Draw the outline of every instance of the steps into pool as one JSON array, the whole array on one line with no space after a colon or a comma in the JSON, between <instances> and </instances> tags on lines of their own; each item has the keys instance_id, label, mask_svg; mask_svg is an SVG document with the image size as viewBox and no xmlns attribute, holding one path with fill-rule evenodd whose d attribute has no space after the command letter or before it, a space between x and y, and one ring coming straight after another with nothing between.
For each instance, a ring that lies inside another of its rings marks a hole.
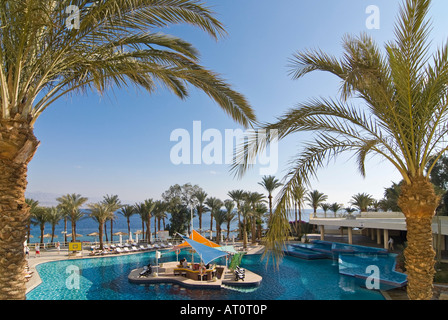
<instances>
[{"instance_id":1,"label":"steps into pool","mask_svg":"<svg viewBox=\"0 0 448 320\"><path fill-rule=\"evenodd\" d=\"M344 244L318 240L315 240L310 243L305 243L289 244L284 251L285 254L291 256L309 260L322 259L332 259L338 263L339 273L345 275L355 277L361 286L366 286L367 282L372 283L378 281L381 290L389 290L407 285L407 275L395 271L395 261L396 255L390 253L385 249L368 247L364 246Z\"/></svg>"}]
</instances>

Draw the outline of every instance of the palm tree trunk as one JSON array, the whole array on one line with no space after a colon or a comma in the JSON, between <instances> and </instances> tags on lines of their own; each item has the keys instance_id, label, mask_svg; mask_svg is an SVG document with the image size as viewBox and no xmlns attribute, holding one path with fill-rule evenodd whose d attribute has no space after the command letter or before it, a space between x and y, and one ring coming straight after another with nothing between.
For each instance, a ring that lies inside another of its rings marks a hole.
<instances>
[{"instance_id":1,"label":"palm tree trunk","mask_svg":"<svg viewBox=\"0 0 448 320\"><path fill-rule=\"evenodd\" d=\"M64 218L64 245L67 245L67 220L68 220L66 215Z\"/></svg>"},{"instance_id":2,"label":"palm tree trunk","mask_svg":"<svg viewBox=\"0 0 448 320\"><path fill-rule=\"evenodd\" d=\"M294 224L295 228L295 232L298 238L299 236L298 231L298 227L297 212L297 204L295 201L294 205L295 215L295 222Z\"/></svg>"},{"instance_id":3,"label":"palm tree trunk","mask_svg":"<svg viewBox=\"0 0 448 320\"><path fill-rule=\"evenodd\" d=\"M53 224L52 227L51 239L51 243L55 242L54 241L55 229L55 224Z\"/></svg>"},{"instance_id":4,"label":"palm tree trunk","mask_svg":"<svg viewBox=\"0 0 448 320\"><path fill-rule=\"evenodd\" d=\"M272 218L272 196L270 192L268 197L269 201L269 210L270 216L269 214L268 226Z\"/></svg>"},{"instance_id":5,"label":"palm tree trunk","mask_svg":"<svg viewBox=\"0 0 448 320\"><path fill-rule=\"evenodd\" d=\"M99 241L100 245L99 250L102 251L103 251L104 248L103 243L103 224L101 223L99 223Z\"/></svg>"},{"instance_id":6,"label":"palm tree trunk","mask_svg":"<svg viewBox=\"0 0 448 320\"><path fill-rule=\"evenodd\" d=\"M435 272L435 253L432 242L432 221L440 199L436 196L433 186L426 177L418 177L413 179L412 184L403 184L398 203L406 218L407 232L407 247L404 252L406 271L408 275L408 280L407 293L409 298L413 300L430 300L433 295L433 279Z\"/></svg>"},{"instance_id":7,"label":"palm tree trunk","mask_svg":"<svg viewBox=\"0 0 448 320\"><path fill-rule=\"evenodd\" d=\"M107 226L106 220L104 223L104 232L106 240L107 243L108 241Z\"/></svg>"},{"instance_id":8,"label":"palm tree trunk","mask_svg":"<svg viewBox=\"0 0 448 320\"><path fill-rule=\"evenodd\" d=\"M150 243L151 239L151 217L152 216L148 215L147 226L147 243Z\"/></svg>"},{"instance_id":9,"label":"palm tree trunk","mask_svg":"<svg viewBox=\"0 0 448 320\"><path fill-rule=\"evenodd\" d=\"M111 242L112 244L114 240L113 237L113 221L111 218L110 223L111 221L110 232Z\"/></svg>"},{"instance_id":10,"label":"palm tree trunk","mask_svg":"<svg viewBox=\"0 0 448 320\"><path fill-rule=\"evenodd\" d=\"M71 223L72 231L72 238L71 242L76 242L76 218L74 213L72 213L72 219Z\"/></svg>"},{"instance_id":11,"label":"palm tree trunk","mask_svg":"<svg viewBox=\"0 0 448 320\"><path fill-rule=\"evenodd\" d=\"M41 223L40 228L41 234L40 239L40 243L43 247L44 241L44 232L45 224L43 223Z\"/></svg>"},{"instance_id":12,"label":"palm tree trunk","mask_svg":"<svg viewBox=\"0 0 448 320\"><path fill-rule=\"evenodd\" d=\"M25 291L24 270L26 261L24 251L24 242L26 238L27 231L26 229L29 218L29 208L25 201L25 192L27 185L27 167L35 153L39 144L33 133L32 128L26 123L18 121L10 121L0 120L0 127L0 239L0 300L13 300L25 299Z\"/></svg>"},{"instance_id":13,"label":"palm tree trunk","mask_svg":"<svg viewBox=\"0 0 448 320\"><path fill-rule=\"evenodd\" d=\"M251 220L251 230L252 236L251 243L254 244L255 244L257 240L256 237L256 221L255 217L252 217Z\"/></svg>"},{"instance_id":14,"label":"palm tree trunk","mask_svg":"<svg viewBox=\"0 0 448 320\"><path fill-rule=\"evenodd\" d=\"M209 213L211 214L210 227L211 233L213 233L213 212Z\"/></svg>"},{"instance_id":15,"label":"palm tree trunk","mask_svg":"<svg viewBox=\"0 0 448 320\"><path fill-rule=\"evenodd\" d=\"M247 241L248 243L247 234L247 222L246 217L243 217L243 249L247 249Z\"/></svg>"},{"instance_id":16,"label":"palm tree trunk","mask_svg":"<svg viewBox=\"0 0 448 320\"><path fill-rule=\"evenodd\" d=\"M199 226L199 230L203 231L202 230L202 209L201 205L199 206L197 212L198 210Z\"/></svg>"}]
</instances>

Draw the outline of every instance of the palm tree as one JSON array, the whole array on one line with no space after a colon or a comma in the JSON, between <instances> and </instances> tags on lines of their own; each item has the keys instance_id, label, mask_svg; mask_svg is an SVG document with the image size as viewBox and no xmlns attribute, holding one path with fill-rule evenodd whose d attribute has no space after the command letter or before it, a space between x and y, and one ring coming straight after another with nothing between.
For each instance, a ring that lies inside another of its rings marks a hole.
<instances>
[{"instance_id":1,"label":"palm tree","mask_svg":"<svg viewBox=\"0 0 448 320\"><path fill-rule=\"evenodd\" d=\"M259 201L256 205L255 210L253 213L254 221L255 219L256 229L256 238L260 240L261 240L262 236L262 228L265 216L268 211L268 209L264 203L260 202Z\"/></svg>"},{"instance_id":2,"label":"palm tree","mask_svg":"<svg viewBox=\"0 0 448 320\"><path fill-rule=\"evenodd\" d=\"M146 235L146 239L150 244L151 235L151 231L150 231L152 212L155 207L155 203L152 199L148 199L143 202L137 203L134 205L136 213L140 215L142 223L142 233L145 237ZM146 225L146 233L145 230L145 223Z\"/></svg>"},{"instance_id":3,"label":"palm tree","mask_svg":"<svg viewBox=\"0 0 448 320\"><path fill-rule=\"evenodd\" d=\"M145 229L146 213L145 206L143 202L139 202L141 203L136 203L134 204L135 212L140 215L142 230L142 234L145 235Z\"/></svg>"},{"instance_id":4,"label":"palm tree","mask_svg":"<svg viewBox=\"0 0 448 320\"><path fill-rule=\"evenodd\" d=\"M247 231L247 221L252 212L252 208L249 202L247 201L243 201L240 206L241 214L243 218L242 221L241 225L243 242L243 249L247 249L248 238Z\"/></svg>"},{"instance_id":5,"label":"palm tree","mask_svg":"<svg viewBox=\"0 0 448 320\"><path fill-rule=\"evenodd\" d=\"M51 235L51 243L55 242L54 241L55 233L55 228L58 223L63 219L64 215L63 211L60 208L56 207L50 207L52 208L47 208L48 221L51 225L51 230L52 228Z\"/></svg>"},{"instance_id":6,"label":"palm tree","mask_svg":"<svg viewBox=\"0 0 448 320\"><path fill-rule=\"evenodd\" d=\"M157 200L155 203L155 206L153 211L153 215L155 219L155 223L157 221L155 224L160 232L161 229L161 225L160 224L167 216L166 212L167 206L166 202L165 202L161 200ZM165 226L164 224L164 228L165 230Z\"/></svg>"},{"instance_id":7,"label":"palm tree","mask_svg":"<svg viewBox=\"0 0 448 320\"><path fill-rule=\"evenodd\" d=\"M228 192L228 196L234 201L235 201L237 208L238 220L239 234L238 239L240 239L241 240L243 236L243 232L241 228L241 210L240 212L242 202L244 199L245 194L244 190L234 190Z\"/></svg>"},{"instance_id":8,"label":"palm tree","mask_svg":"<svg viewBox=\"0 0 448 320\"><path fill-rule=\"evenodd\" d=\"M321 203L320 206L321 208L324 212L324 216L326 219L327 215L327 211L330 210L330 204L328 203Z\"/></svg>"},{"instance_id":9,"label":"palm tree","mask_svg":"<svg viewBox=\"0 0 448 320\"><path fill-rule=\"evenodd\" d=\"M69 216L69 217L72 227L73 228L71 229L76 231L77 222L86 218L86 217L85 213L78 208ZM72 242L78 241L76 239L76 234L72 234Z\"/></svg>"},{"instance_id":10,"label":"palm tree","mask_svg":"<svg viewBox=\"0 0 448 320\"><path fill-rule=\"evenodd\" d=\"M272 215L272 192L276 189L283 185L272 175L270 176L264 176L262 177L262 181L257 184L261 185L268 192L269 208L270 218Z\"/></svg>"},{"instance_id":11,"label":"palm tree","mask_svg":"<svg viewBox=\"0 0 448 320\"><path fill-rule=\"evenodd\" d=\"M60 204L61 208L67 213L70 220L71 220L72 232L72 242L76 242L76 222L80 217L80 213L79 208L87 202L87 198L83 197L79 194L67 194L67 195L60 197L56 199Z\"/></svg>"},{"instance_id":12,"label":"palm tree","mask_svg":"<svg viewBox=\"0 0 448 320\"><path fill-rule=\"evenodd\" d=\"M227 224L227 233L226 238L229 239L230 230L230 226L231 222L235 219L236 215L234 212L235 204L233 200L228 199L224 201L224 205L226 209L226 212L225 221Z\"/></svg>"},{"instance_id":13,"label":"palm tree","mask_svg":"<svg viewBox=\"0 0 448 320\"><path fill-rule=\"evenodd\" d=\"M110 218L109 218L111 225L110 230L111 242L113 242L113 223L115 220L115 212L121 208L122 206L120 199L119 201L118 195L108 195L104 196L102 201L111 211Z\"/></svg>"},{"instance_id":14,"label":"palm tree","mask_svg":"<svg viewBox=\"0 0 448 320\"><path fill-rule=\"evenodd\" d=\"M199 229L201 232L202 228L202 215L205 208L204 205L205 201L207 197L207 193L205 191L201 190L198 191L193 194L197 201L197 205L196 207L198 215L199 221Z\"/></svg>"},{"instance_id":15,"label":"palm tree","mask_svg":"<svg viewBox=\"0 0 448 320\"><path fill-rule=\"evenodd\" d=\"M106 203L102 201L102 202L91 204L88 205L90 210L90 217L94 219L94 220L98 222L98 230L99 234L100 250L104 250L103 241L103 235L104 225L107 220L110 219L111 212L113 212Z\"/></svg>"},{"instance_id":16,"label":"palm tree","mask_svg":"<svg viewBox=\"0 0 448 320\"><path fill-rule=\"evenodd\" d=\"M374 200L374 199L371 195L364 193L359 193L353 196L352 195L352 200L350 202L353 206L357 207L360 211L361 212L366 212L369 206L373 204Z\"/></svg>"},{"instance_id":17,"label":"palm tree","mask_svg":"<svg viewBox=\"0 0 448 320\"><path fill-rule=\"evenodd\" d=\"M41 207L36 207L31 218L33 220L33 224L35 225L39 225L40 231L40 242L43 246L44 240L44 236L45 224L50 221L49 220L48 212L47 208Z\"/></svg>"},{"instance_id":18,"label":"palm tree","mask_svg":"<svg viewBox=\"0 0 448 320\"><path fill-rule=\"evenodd\" d=\"M130 219L136 212L135 207L131 205L125 205L120 209L119 213L123 215L126 219L127 220L128 234L132 233L131 232L130 225Z\"/></svg>"},{"instance_id":19,"label":"palm tree","mask_svg":"<svg viewBox=\"0 0 448 320\"><path fill-rule=\"evenodd\" d=\"M328 196L316 190L312 191L310 191L306 197L306 201L307 200L309 205L314 209L313 214L314 218L316 218L317 210L318 207L328 199Z\"/></svg>"},{"instance_id":20,"label":"palm tree","mask_svg":"<svg viewBox=\"0 0 448 320\"><path fill-rule=\"evenodd\" d=\"M172 1L150 0L102 1L87 0L29 1L3 0L0 10L0 61L0 170L2 174L0 203L7 222L1 230L16 230L15 237L0 237L0 269L7 273L0 281L0 299L25 299L25 281L21 275L25 262L22 252L26 231L25 223L29 214L25 199L27 168L39 145L34 133L34 125L41 114L56 101L71 94L96 91L101 94L112 88L137 86L150 93L155 91L156 84L160 83L182 99L188 97L188 83L207 94L231 117L246 128L255 121L255 116L245 97L235 91L218 75L199 64L199 53L190 43L177 37L164 34L160 31L166 27L183 23L199 28L217 40L225 33L223 25L214 17L214 13L201 2L196 0L180 0ZM66 9L71 5L76 5L80 15L79 24L69 24Z\"/></svg>"},{"instance_id":21,"label":"palm tree","mask_svg":"<svg viewBox=\"0 0 448 320\"><path fill-rule=\"evenodd\" d=\"M205 203L208 207L209 208L211 217L210 218L210 229L212 233L213 231L213 226L214 214L215 214L220 210L223 205L222 201L219 199L214 197L210 197L206 199Z\"/></svg>"},{"instance_id":22,"label":"palm tree","mask_svg":"<svg viewBox=\"0 0 448 320\"><path fill-rule=\"evenodd\" d=\"M227 211L221 210L217 210L214 214L214 218L216 222L216 240L217 244L220 244L221 236L222 224L227 221L226 220Z\"/></svg>"},{"instance_id":23,"label":"palm tree","mask_svg":"<svg viewBox=\"0 0 448 320\"><path fill-rule=\"evenodd\" d=\"M296 54L292 62L292 77L298 79L313 71L329 72L341 80L341 97L334 99L316 99L292 109L274 123L263 125L261 129L267 130L276 129L276 141L293 133L306 132L316 133L314 140L306 144L285 177L286 182L280 193L276 213L286 218L286 204L293 186L304 182L309 184L312 177L316 177L317 170L342 153L349 152L357 156L357 164L361 175L366 176L365 163L368 156L376 155L392 164L403 178L398 204L406 218L407 234L407 247L404 252L408 277L407 293L410 299L431 299L434 273L435 253L432 243L432 220L440 200L428 178L437 162L448 149L447 140L448 93L446 86L448 82L448 43L444 44L432 53L429 39L431 24L427 19L431 0L403 0L394 31L395 39L386 43L383 52L369 35L345 36L343 40L344 56L339 59L320 50L303 51ZM269 136L263 141L245 143L258 147L252 152L239 148L241 154L246 157L243 166L235 164L234 168L242 175L259 151L271 141ZM268 247L279 248L275 244L286 239L286 232L276 229L276 233L270 232ZM359 98L356 102L363 102L362 106L356 106L349 100L354 97Z\"/></svg>"},{"instance_id":24,"label":"palm tree","mask_svg":"<svg viewBox=\"0 0 448 320\"><path fill-rule=\"evenodd\" d=\"M251 208L249 216L249 222L251 227L252 243L256 243L257 242L256 237L256 227L257 229L256 220L256 208L257 204L263 201L264 197L265 196L260 193L256 192L249 192L249 191L245 193L245 198L247 202L251 205Z\"/></svg>"},{"instance_id":25,"label":"palm tree","mask_svg":"<svg viewBox=\"0 0 448 320\"><path fill-rule=\"evenodd\" d=\"M295 216L295 230L298 237L302 236L301 235L301 229L302 219L301 215L302 211L301 211L304 204L305 197L307 192L304 186L300 185L295 187L292 193L292 201L294 202ZM299 217L297 217L297 211L298 209L298 213Z\"/></svg>"},{"instance_id":26,"label":"palm tree","mask_svg":"<svg viewBox=\"0 0 448 320\"><path fill-rule=\"evenodd\" d=\"M147 232L146 237L148 243L151 243L151 218L153 214L153 212L156 206L156 202L152 199L148 199L144 201L144 207L146 212L145 217L146 215Z\"/></svg>"},{"instance_id":27,"label":"palm tree","mask_svg":"<svg viewBox=\"0 0 448 320\"><path fill-rule=\"evenodd\" d=\"M330 205L330 209L334 214L335 219L337 216L337 212L342 209L342 205L337 203L334 203Z\"/></svg>"}]
</instances>

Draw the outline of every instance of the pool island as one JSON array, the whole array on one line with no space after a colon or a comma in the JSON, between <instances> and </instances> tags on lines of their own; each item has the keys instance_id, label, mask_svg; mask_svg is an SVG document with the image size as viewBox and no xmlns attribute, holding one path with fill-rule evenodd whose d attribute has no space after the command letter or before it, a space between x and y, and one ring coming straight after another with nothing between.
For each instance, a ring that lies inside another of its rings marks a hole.
<instances>
[{"instance_id":1,"label":"pool island","mask_svg":"<svg viewBox=\"0 0 448 320\"><path fill-rule=\"evenodd\" d=\"M152 271L142 268L135 269L130 272L128 278L129 282L142 285L148 284L169 283L175 283L189 288L210 289L220 289L224 286L239 287L256 287L260 285L262 277L249 270L245 269L245 275L244 280L241 279L237 280L234 272L225 266L218 266L208 269L200 269L199 264L190 264L188 268L182 267L177 261L163 263L160 267L152 266Z\"/></svg>"}]
</instances>

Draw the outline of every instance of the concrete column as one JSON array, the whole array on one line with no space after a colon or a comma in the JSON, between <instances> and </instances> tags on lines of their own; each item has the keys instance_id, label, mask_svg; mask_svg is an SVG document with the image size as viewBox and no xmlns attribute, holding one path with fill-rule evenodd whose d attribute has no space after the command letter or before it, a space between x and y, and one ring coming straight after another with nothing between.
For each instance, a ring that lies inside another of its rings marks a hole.
<instances>
[{"instance_id":1,"label":"concrete column","mask_svg":"<svg viewBox=\"0 0 448 320\"><path fill-rule=\"evenodd\" d=\"M375 229L370 229L370 234L372 242L374 239L375 241Z\"/></svg>"},{"instance_id":2,"label":"concrete column","mask_svg":"<svg viewBox=\"0 0 448 320\"><path fill-rule=\"evenodd\" d=\"M376 232L377 230L377 236L376 234L377 240L377 244L381 244L381 229L377 229Z\"/></svg>"},{"instance_id":3,"label":"concrete column","mask_svg":"<svg viewBox=\"0 0 448 320\"><path fill-rule=\"evenodd\" d=\"M388 229L384 229L384 248L387 249L388 249L389 234Z\"/></svg>"},{"instance_id":4,"label":"concrete column","mask_svg":"<svg viewBox=\"0 0 448 320\"><path fill-rule=\"evenodd\" d=\"M325 235L325 229L324 225L321 225L320 228L320 238L323 242L325 240L324 237L325 239L324 233Z\"/></svg>"},{"instance_id":5,"label":"concrete column","mask_svg":"<svg viewBox=\"0 0 448 320\"><path fill-rule=\"evenodd\" d=\"M353 235L352 228L350 227L348 227L348 244L352 244L353 242Z\"/></svg>"}]
</instances>

